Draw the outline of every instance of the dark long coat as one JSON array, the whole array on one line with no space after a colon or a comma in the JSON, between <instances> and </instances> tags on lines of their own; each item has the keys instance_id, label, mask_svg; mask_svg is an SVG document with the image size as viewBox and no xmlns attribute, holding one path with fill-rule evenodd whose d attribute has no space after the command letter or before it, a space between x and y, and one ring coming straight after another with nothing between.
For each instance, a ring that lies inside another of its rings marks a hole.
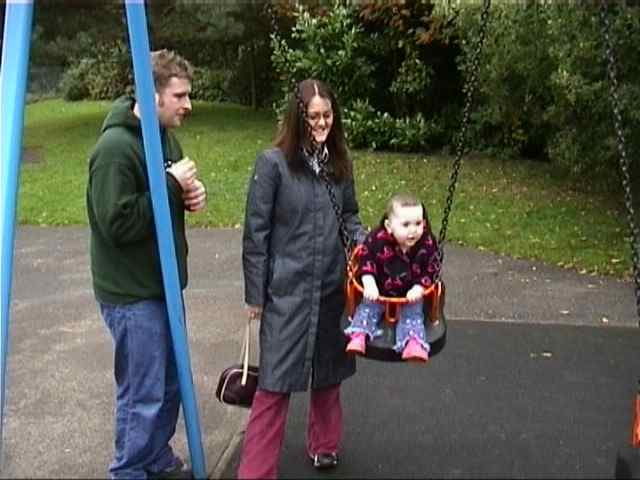
<instances>
[{"instance_id":1,"label":"dark long coat","mask_svg":"<svg viewBox=\"0 0 640 480\"><path fill-rule=\"evenodd\" d=\"M263 305L263 312L260 328L260 366L259 387L272 392L290 392L307 390L310 378L312 389L335 385L355 373L355 359L345 354L346 341L340 325L345 306L344 292L345 256L338 232L337 220L324 184L309 168L297 175L291 172L280 149L270 149L258 155L249 187L243 236L243 261L246 304ZM351 179L334 185L336 199L342 208L345 224L352 238L362 241L365 233L360 222L354 186Z\"/></svg>"}]
</instances>

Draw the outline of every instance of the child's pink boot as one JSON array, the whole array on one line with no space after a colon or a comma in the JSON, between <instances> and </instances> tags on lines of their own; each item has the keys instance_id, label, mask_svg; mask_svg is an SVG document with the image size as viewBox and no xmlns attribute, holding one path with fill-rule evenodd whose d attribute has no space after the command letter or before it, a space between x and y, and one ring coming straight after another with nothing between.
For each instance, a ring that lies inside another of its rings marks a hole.
<instances>
[{"instance_id":1,"label":"child's pink boot","mask_svg":"<svg viewBox=\"0 0 640 480\"><path fill-rule=\"evenodd\" d=\"M356 333L352 335L349 343L346 348L346 352L351 353L355 353L363 355L365 352L366 344L365 340L366 340L365 334L360 332L361 333Z\"/></svg>"},{"instance_id":2,"label":"child's pink boot","mask_svg":"<svg viewBox=\"0 0 640 480\"><path fill-rule=\"evenodd\" d=\"M426 362L429 357L427 350L425 350L419 342L412 338L411 338L405 347L402 354L402 359L409 361L415 361Z\"/></svg>"}]
</instances>

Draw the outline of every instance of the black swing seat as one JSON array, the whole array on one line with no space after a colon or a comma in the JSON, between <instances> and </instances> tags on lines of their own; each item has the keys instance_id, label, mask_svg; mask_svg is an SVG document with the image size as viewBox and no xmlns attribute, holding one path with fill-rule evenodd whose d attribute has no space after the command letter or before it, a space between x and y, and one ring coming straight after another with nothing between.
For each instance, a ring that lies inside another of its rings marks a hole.
<instances>
[{"instance_id":1,"label":"black swing seat","mask_svg":"<svg viewBox=\"0 0 640 480\"><path fill-rule=\"evenodd\" d=\"M401 352L394 351L396 321L399 317L400 310L407 302L406 298L382 297L377 300L385 305L384 317L380 324L382 335L373 339L367 338L366 351L364 357L368 359L391 362L402 361ZM430 358L436 355L444 348L446 341L446 321L444 313L445 287L443 281L438 281L425 291L423 303L426 335L430 348L429 354ZM360 248L359 246L352 251L347 268L346 301L347 319L344 328L348 326L357 306L362 299L363 288L358 279Z\"/></svg>"}]
</instances>

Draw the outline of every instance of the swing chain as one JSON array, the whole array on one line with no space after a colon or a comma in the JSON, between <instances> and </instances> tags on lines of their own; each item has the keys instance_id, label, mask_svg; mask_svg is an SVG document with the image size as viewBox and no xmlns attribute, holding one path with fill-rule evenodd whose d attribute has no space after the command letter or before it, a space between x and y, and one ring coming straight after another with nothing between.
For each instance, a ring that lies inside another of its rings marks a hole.
<instances>
[{"instance_id":1,"label":"swing chain","mask_svg":"<svg viewBox=\"0 0 640 480\"><path fill-rule=\"evenodd\" d=\"M607 0L602 0L600 7L600 14L602 30L605 40L605 55L607 62L607 71L610 88L610 95L614 119L614 125L616 133L620 167L628 222L631 235L631 244L636 303L638 317L640 317L640 263L638 250L640 249L640 233L634 221L635 217L629 169L630 162L626 150L621 111L618 94L618 85L616 63L616 59L611 36L611 27L607 10Z\"/></svg>"},{"instance_id":2,"label":"swing chain","mask_svg":"<svg viewBox=\"0 0 640 480\"><path fill-rule=\"evenodd\" d=\"M339 205L333 188L327 172L326 167L321 167L318 175L327 191L333 209L338 223L339 236L345 252L346 260L348 264L352 248L352 240L347 230L342 213L342 209Z\"/></svg>"},{"instance_id":3,"label":"swing chain","mask_svg":"<svg viewBox=\"0 0 640 480\"><path fill-rule=\"evenodd\" d=\"M272 1L266 1L264 4L265 13L269 16L271 28L271 35L277 35L279 31L276 13L275 11L275 7L272 3Z\"/></svg>"},{"instance_id":4,"label":"swing chain","mask_svg":"<svg viewBox=\"0 0 640 480\"><path fill-rule=\"evenodd\" d=\"M435 281L439 281L444 257L444 244L457 181L465 148L465 143L473 100L477 82L479 68L480 54L485 40L489 13L491 4L491 0L485 0L481 15L479 35L472 56L470 73L464 89L466 97L460 131L457 138L456 153L450 178L450 182L446 199L438 242L438 250L436 254L438 258L438 264L441 266L436 275Z\"/></svg>"}]
</instances>

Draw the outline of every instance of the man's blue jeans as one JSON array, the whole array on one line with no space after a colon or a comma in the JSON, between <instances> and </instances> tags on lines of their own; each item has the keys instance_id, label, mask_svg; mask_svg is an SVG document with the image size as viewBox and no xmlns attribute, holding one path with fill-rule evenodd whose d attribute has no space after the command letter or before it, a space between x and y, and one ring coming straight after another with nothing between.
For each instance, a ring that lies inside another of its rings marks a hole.
<instances>
[{"instance_id":1,"label":"man's blue jeans","mask_svg":"<svg viewBox=\"0 0 640 480\"><path fill-rule=\"evenodd\" d=\"M147 474L160 472L173 468L177 461L169 443L175 432L180 406L180 396L176 365L165 301L159 300L147 300L125 305L112 305L100 303L101 312L113 338L114 350L115 377L117 388L115 428L115 456L109 468L110 478L147 478Z\"/></svg>"}]
</instances>

